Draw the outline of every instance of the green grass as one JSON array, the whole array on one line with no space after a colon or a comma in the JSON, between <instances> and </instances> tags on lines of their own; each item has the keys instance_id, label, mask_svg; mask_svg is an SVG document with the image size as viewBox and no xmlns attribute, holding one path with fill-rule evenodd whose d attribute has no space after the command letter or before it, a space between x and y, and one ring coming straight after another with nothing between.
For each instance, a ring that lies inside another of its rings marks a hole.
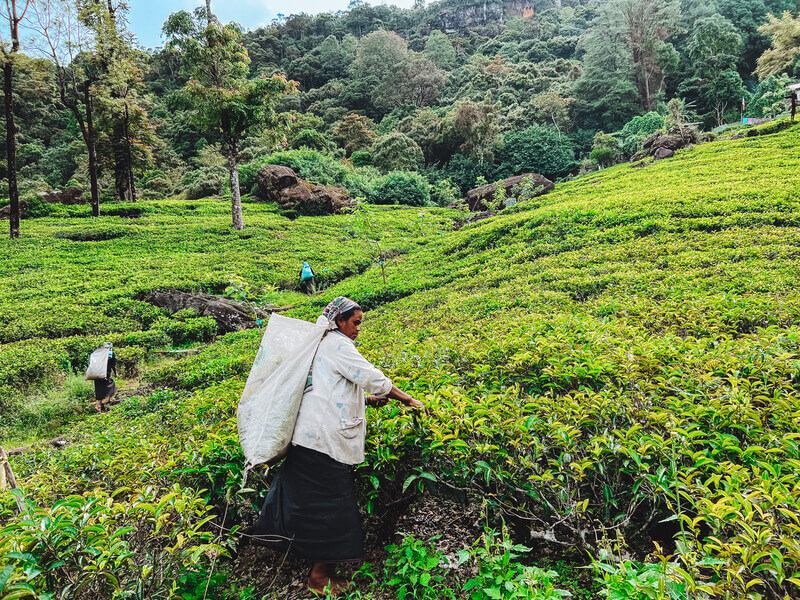
<instances>
[{"instance_id":1,"label":"green grass","mask_svg":"<svg viewBox=\"0 0 800 600\"><path fill-rule=\"evenodd\" d=\"M246 215L253 239L225 232L223 208L200 225L181 201L150 204L141 226L149 231L88 244L125 262L128 280L95 299L96 279L81 278L76 260L88 260L85 245L55 237L56 231L80 227L74 220L27 222L27 244L52 246L53 256L32 273L44 286L34 302L49 303L84 285L72 307L83 317L114 302L135 302L137 292L161 285L214 288L232 271L254 286L291 287L301 258L331 266L331 287L312 299L284 290L278 296L297 307L288 314L310 319L336 294L348 294L368 308L360 345L362 352L432 408L430 416L413 416L391 405L371 413L366 463L357 470L362 500L374 524L394 500L429 494L481 500L492 520L504 519L517 541L543 549L574 548L601 561L597 571L606 591L657 597L659 576L678 597L756 598L797 594L800 587L800 298L797 290L800 259L800 125L779 132L700 146L637 170L624 164L562 185L551 194L519 204L493 218L451 231L447 213L406 209L379 212L392 247L402 252L388 263L386 284L362 247L347 239L344 218L285 221L270 213ZM135 490L151 486L165 494L176 485L238 519L257 506L265 486L257 473L252 492L238 493L242 462L235 431L235 407L261 335L257 330L226 335L199 356L145 368L142 377L174 392L136 400L126 417L120 410L68 432L76 443L62 452L42 452L15 461L27 493L43 508L65 494L119 489L118 502L130 507L138 502ZM35 316L20 309L17 328L41 339ZM7 306L23 307L22 291L0 281ZM612 552L656 564L602 562ZM219 230L209 247L198 242L214 218ZM271 244L274 268L265 270L261 244ZM200 245L215 254L211 263L191 256ZM287 237L276 243L264 232L279 224ZM10 529L0 540L0 551L15 549ZM1 361L20 345L24 340L0 346ZM158 233L170 243L144 245ZM81 253L69 253L62 244L78 244ZM113 324L122 335L126 316Z\"/></svg>"}]
</instances>

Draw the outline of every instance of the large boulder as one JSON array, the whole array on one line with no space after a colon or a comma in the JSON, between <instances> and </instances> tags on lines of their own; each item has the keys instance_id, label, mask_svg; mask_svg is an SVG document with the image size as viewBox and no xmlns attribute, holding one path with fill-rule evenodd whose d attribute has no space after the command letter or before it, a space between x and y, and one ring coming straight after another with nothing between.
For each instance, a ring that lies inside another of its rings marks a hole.
<instances>
[{"instance_id":1,"label":"large boulder","mask_svg":"<svg viewBox=\"0 0 800 600\"><path fill-rule=\"evenodd\" d=\"M266 318L270 313L246 304L207 294L191 294L174 289L153 291L145 297L144 301L164 309L171 314L184 309L192 309L201 316L213 318L217 323L220 331L226 333L248 328L255 327L258 319Z\"/></svg>"},{"instance_id":2,"label":"large boulder","mask_svg":"<svg viewBox=\"0 0 800 600\"><path fill-rule=\"evenodd\" d=\"M63 204L70 205L81 204L86 202L83 189L79 187L73 187L63 190L57 190L37 193L38 198L44 203L53 204ZM28 217L28 202L25 200L20 200L20 218L24 219ZM10 204L0 208L0 220L8 220L10 217ZM34 207L37 203L33 201Z\"/></svg>"},{"instance_id":3,"label":"large boulder","mask_svg":"<svg viewBox=\"0 0 800 600\"><path fill-rule=\"evenodd\" d=\"M36 195L43 201L47 203L54 203L70 205L81 204L86 202L83 189L79 187L71 187L64 190L59 190L43 192L40 192Z\"/></svg>"},{"instance_id":4,"label":"large boulder","mask_svg":"<svg viewBox=\"0 0 800 600\"><path fill-rule=\"evenodd\" d=\"M656 132L644 140L641 151L635 154L631 159L632 163L638 161L649 155L658 160L671 157L677 150L688 147L698 142L697 132L691 127L685 127L681 128L673 127L668 134L661 132Z\"/></svg>"},{"instance_id":5,"label":"large boulder","mask_svg":"<svg viewBox=\"0 0 800 600\"><path fill-rule=\"evenodd\" d=\"M654 152L653 156L655 160L660 160L674 156L674 150L664 147L659 147Z\"/></svg>"},{"instance_id":6,"label":"large boulder","mask_svg":"<svg viewBox=\"0 0 800 600\"><path fill-rule=\"evenodd\" d=\"M300 205L304 205L313 201L314 195L311 188L311 184L299 183L289 187L285 188L274 194L269 199L274 202L278 203L281 208L285 210L291 210Z\"/></svg>"},{"instance_id":7,"label":"large boulder","mask_svg":"<svg viewBox=\"0 0 800 600\"><path fill-rule=\"evenodd\" d=\"M281 190L297 185L300 179L293 170L287 167L280 165L267 165L258 170L258 180L259 190L265 199L269 199L274 195L278 194Z\"/></svg>"},{"instance_id":8,"label":"large boulder","mask_svg":"<svg viewBox=\"0 0 800 600\"><path fill-rule=\"evenodd\" d=\"M0 220L10 220L11 209L10 204L3 206L0 210ZM27 202L23 200L20 200L20 219L24 219L28 217Z\"/></svg>"},{"instance_id":9,"label":"large boulder","mask_svg":"<svg viewBox=\"0 0 800 600\"><path fill-rule=\"evenodd\" d=\"M505 189L506 198L518 198L520 191L520 184L526 180L531 180L536 190L533 197L545 194L553 190L555 186L553 182L540 174L534 173L528 173L505 179L495 184L491 184L472 189L467 192L467 201L470 211L485 211L489 208L489 204L493 200L498 189Z\"/></svg>"},{"instance_id":10,"label":"large boulder","mask_svg":"<svg viewBox=\"0 0 800 600\"><path fill-rule=\"evenodd\" d=\"M312 191L314 198L311 204L304 208L294 208L304 214L309 214L307 211L315 206L323 211L318 214L329 214L340 213L347 208L353 207L354 203L351 198L349 193L344 187L328 186L316 186L312 185Z\"/></svg>"},{"instance_id":11,"label":"large boulder","mask_svg":"<svg viewBox=\"0 0 800 600\"><path fill-rule=\"evenodd\" d=\"M297 176L293 170L287 167L278 165L266 165L260 169L258 175L259 195L263 200L277 203L282 210L293 211L303 215L318 216L338 213L354 205L347 190L341 187L316 185L303 180Z\"/></svg>"}]
</instances>

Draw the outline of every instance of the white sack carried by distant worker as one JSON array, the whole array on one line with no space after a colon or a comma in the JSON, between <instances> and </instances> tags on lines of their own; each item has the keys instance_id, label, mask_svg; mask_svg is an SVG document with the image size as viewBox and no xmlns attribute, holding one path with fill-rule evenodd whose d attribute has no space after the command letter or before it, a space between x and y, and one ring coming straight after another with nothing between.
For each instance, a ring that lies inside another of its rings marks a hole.
<instances>
[{"instance_id":1,"label":"white sack carried by distant worker","mask_svg":"<svg viewBox=\"0 0 800 600\"><path fill-rule=\"evenodd\" d=\"M324 326L273 314L263 335L257 355L238 405L237 418L239 439L245 458L245 478L252 467L262 463L273 464L285 455L290 445L309 372L320 342L328 329Z\"/></svg>"},{"instance_id":2,"label":"white sack carried by distant worker","mask_svg":"<svg viewBox=\"0 0 800 600\"><path fill-rule=\"evenodd\" d=\"M95 350L94 350L90 356L89 365L86 372L85 377L86 380L102 380L108 377L109 346L105 345Z\"/></svg>"}]
</instances>

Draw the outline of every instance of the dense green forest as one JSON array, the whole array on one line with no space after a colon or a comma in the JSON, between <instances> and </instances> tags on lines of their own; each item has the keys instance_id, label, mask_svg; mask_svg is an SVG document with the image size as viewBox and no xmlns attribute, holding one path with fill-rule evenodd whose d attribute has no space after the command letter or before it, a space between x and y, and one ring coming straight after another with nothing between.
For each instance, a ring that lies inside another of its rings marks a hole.
<instances>
[{"instance_id":1,"label":"dense green forest","mask_svg":"<svg viewBox=\"0 0 800 600\"><path fill-rule=\"evenodd\" d=\"M38 0L19 23L23 44L14 62L14 104L20 196L78 184L96 201L111 199L131 200L183 193L191 197L230 193L231 166L238 167L242 195L252 192L257 168L276 151L311 148L355 168L347 186L352 194L376 202L388 201L374 186L382 175L394 170L417 171L432 188L434 202L445 204L480 183L533 170L555 180L629 159L653 131L688 124L701 133L746 117L770 117L784 112L787 78L799 76L796 0L614 0L590 2L486 1L445 0L410 10L355 1L345 13L283 16L268 27L245 32L236 24L219 24L200 7L195 13L176 13L164 25L164 48L141 50L125 27L126 5L121 2Z\"/></svg>"}]
</instances>

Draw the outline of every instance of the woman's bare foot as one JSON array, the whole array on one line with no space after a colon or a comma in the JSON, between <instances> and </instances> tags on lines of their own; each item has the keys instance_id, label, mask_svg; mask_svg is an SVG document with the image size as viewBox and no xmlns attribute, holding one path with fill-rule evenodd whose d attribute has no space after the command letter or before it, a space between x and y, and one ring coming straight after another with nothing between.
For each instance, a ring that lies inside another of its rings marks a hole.
<instances>
[{"instance_id":1,"label":"woman's bare foot","mask_svg":"<svg viewBox=\"0 0 800 600\"><path fill-rule=\"evenodd\" d=\"M310 591L319 594L326 594L332 597L342 595L350 588L351 582L348 581L342 578L330 578L324 586L320 587L313 586L310 582L307 587Z\"/></svg>"},{"instance_id":2,"label":"woman's bare foot","mask_svg":"<svg viewBox=\"0 0 800 600\"><path fill-rule=\"evenodd\" d=\"M348 580L334 576L335 569L335 565L331 563L315 563L310 572L307 586L310 591L320 594L327 593L332 596L337 596L343 593L349 588L351 584Z\"/></svg>"}]
</instances>

